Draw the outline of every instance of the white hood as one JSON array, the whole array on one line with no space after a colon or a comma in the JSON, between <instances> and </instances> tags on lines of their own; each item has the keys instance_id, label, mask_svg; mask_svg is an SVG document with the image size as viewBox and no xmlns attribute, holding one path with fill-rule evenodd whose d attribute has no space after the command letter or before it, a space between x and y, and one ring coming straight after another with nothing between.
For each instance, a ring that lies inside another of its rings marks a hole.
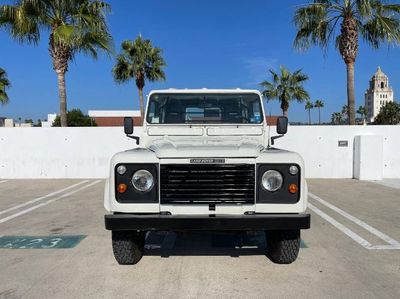
<instances>
[{"instance_id":1,"label":"white hood","mask_svg":"<svg viewBox=\"0 0 400 299\"><path fill-rule=\"evenodd\" d=\"M251 140L234 140L230 141L224 140L205 140L199 141L194 139L190 140L184 140L174 141L167 138L163 138L165 139L155 140L148 148L155 153L158 158L180 158L213 157L242 157L240 158L249 157L258 157L261 151L265 147Z\"/></svg>"}]
</instances>

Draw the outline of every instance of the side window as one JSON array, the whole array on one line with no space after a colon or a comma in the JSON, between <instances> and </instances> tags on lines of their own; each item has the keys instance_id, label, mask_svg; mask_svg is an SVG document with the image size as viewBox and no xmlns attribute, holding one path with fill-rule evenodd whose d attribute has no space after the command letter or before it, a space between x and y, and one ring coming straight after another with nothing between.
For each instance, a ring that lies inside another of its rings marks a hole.
<instances>
[{"instance_id":1,"label":"side window","mask_svg":"<svg viewBox=\"0 0 400 299\"><path fill-rule=\"evenodd\" d=\"M252 116L254 116L250 119L250 123L258 123L262 122L261 117L261 109L260 105L258 101L254 101L252 105Z\"/></svg>"},{"instance_id":2,"label":"side window","mask_svg":"<svg viewBox=\"0 0 400 299\"><path fill-rule=\"evenodd\" d=\"M159 115L158 102L154 101L151 101L149 105L147 119L148 122L154 124L158 124L159 122Z\"/></svg>"}]
</instances>

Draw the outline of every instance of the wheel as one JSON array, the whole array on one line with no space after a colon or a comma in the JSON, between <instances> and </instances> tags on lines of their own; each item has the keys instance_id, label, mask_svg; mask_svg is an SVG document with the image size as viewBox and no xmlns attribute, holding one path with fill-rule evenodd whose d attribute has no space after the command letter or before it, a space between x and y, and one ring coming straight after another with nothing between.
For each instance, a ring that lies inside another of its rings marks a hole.
<instances>
[{"instance_id":1,"label":"wheel","mask_svg":"<svg viewBox=\"0 0 400 299\"><path fill-rule=\"evenodd\" d=\"M297 259L300 247L300 230L274 230L272 231L266 231L267 249L267 255L272 262L279 264L289 264L293 262Z\"/></svg>"},{"instance_id":2,"label":"wheel","mask_svg":"<svg viewBox=\"0 0 400 299\"><path fill-rule=\"evenodd\" d=\"M145 232L125 231L112 231L112 244L114 256L117 262L122 265L132 265L138 263L141 258L142 258L143 254L145 239Z\"/></svg>"}]
</instances>

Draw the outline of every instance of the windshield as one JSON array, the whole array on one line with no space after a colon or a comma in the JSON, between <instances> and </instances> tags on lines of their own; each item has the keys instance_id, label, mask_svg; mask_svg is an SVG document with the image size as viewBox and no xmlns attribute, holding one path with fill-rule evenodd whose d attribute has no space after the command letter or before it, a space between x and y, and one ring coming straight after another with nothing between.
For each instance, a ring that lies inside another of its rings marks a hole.
<instances>
[{"instance_id":1,"label":"windshield","mask_svg":"<svg viewBox=\"0 0 400 299\"><path fill-rule=\"evenodd\" d=\"M151 124L201 124L205 123L242 124L259 124L263 122L263 118L260 97L255 93L239 94L169 94L154 94L150 97L147 118L147 122Z\"/></svg>"}]
</instances>

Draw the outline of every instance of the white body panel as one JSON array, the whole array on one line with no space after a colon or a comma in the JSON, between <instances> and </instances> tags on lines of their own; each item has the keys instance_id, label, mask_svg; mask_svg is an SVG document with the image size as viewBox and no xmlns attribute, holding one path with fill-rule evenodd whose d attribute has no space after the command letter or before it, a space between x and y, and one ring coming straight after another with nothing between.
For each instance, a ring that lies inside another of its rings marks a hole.
<instances>
[{"instance_id":1,"label":"white body panel","mask_svg":"<svg viewBox=\"0 0 400 299\"><path fill-rule=\"evenodd\" d=\"M112 158L110 168L110 176L106 183L104 201L105 209L110 212L141 213L149 213L168 212L174 215L226 214L235 215L241 215L246 212L265 213L301 213L305 211L307 204L307 186L304 177L304 161L297 153L274 149L266 149L268 137L265 117L261 124L198 124L166 125L162 124L152 125L144 122L140 144L140 148L118 153ZM115 199L115 191L114 170L117 163L143 163L166 164L190 164L191 158L224 158L226 164L258 164L271 163L298 164L301 170L300 200L295 204L249 204L215 205L215 211L210 211L208 205L182 204L177 205L171 204L166 205L154 204L118 203ZM255 93L262 99L261 94L255 90L209 90L205 89L197 90L172 90L152 91L149 96L155 93L231 93Z\"/></svg>"}]
</instances>

